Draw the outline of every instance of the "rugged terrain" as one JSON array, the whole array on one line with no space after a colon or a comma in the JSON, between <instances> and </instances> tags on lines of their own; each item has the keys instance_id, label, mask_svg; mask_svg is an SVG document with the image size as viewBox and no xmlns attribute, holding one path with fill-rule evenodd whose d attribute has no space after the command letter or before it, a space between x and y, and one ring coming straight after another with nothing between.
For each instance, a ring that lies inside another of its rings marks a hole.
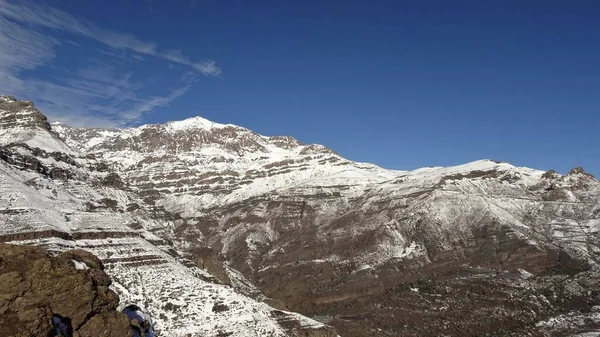
<instances>
[{"instance_id":1,"label":"rugged terrain","mask_svg":"<svg viewBox=\"0 0 600 337\"><path fill-rule=\"evenodd\" d=\"M225 284L176 252L168 237L175 215L171 215L160 207L148 204L114 171L105 163L68 147L51 128L46 119L32 104L4 96L0 98L0 212L0 241L22 245L40 245L55 253L73 249L81 249L91 252L100 258L113 281L112 288L121 297L120 308L132 302L146 307L152 314L160 336L303 336L326 337L335 335L331 328L303 316L274 308L247 295L263 299L263 295L238 273L230 271L230 285Z\"/></svg>"},{"instance_id":2,"label":"rugged terrain","mask_svg":"<svg viewBox=\"0 0 600 337\"><path fill-rule=\"evenodd\" d=\"M600 220L600 182L579 167L564 175L485 160L448 168L425 168L408 172L386 170L371 164L351 162L323 146L304 144L290 137L264 137L242 127L214 123L198 117L183 121L125 129L76 129L60 123L50 124L31 104L4 97L0 107L0 189L0 214L1 241L40 244L59 250L75 246L95 252L105 263L123 299L150 301L147 306L159 317L158 327L174 335L188 331L214 331L222 327L240 335L249 331L327 331L314 322L251 300L260 300L282 309L296 311L335 326L342 336L563 336L592 332L600 326L597 261ZM245 299L239 307L226 304L230 311L255 313L231 324L212 310L225 300L232 304L231 295ZM218 286L204 278L233 286ZM218 293L217 299L205 293Z\"/></svg>"},{"instance_id":3,"label":"rugged terrain","mask_svg":"<svg viewBox=\"0 0 600 337\"><path fill-rule=\"evenodd\" d=\"M110 280L100 260L88 252L73 250L54 257L40 247L28 247L0 244L0 332L3 336L46 337L53 327L52 320L53 316L63 317L70 325L68 331L77 337L98 337L131 336L128 317L116 311L120 298L109 288Z\"/></svg>"}]
</instances>

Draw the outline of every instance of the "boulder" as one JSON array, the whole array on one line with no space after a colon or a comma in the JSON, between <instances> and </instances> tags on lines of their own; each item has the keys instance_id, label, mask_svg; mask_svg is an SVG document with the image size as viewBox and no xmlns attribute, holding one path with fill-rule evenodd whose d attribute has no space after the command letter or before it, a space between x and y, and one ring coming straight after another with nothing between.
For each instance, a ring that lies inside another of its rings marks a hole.
<instances>
[{"instance_id":1,"label":"boulder","mask_svg":"<svg viewBox=\"0 0 600 337\"><path fill-rule=\"evenodd\" d=\"M52 316L57 315L69 322L73 330L73 336L131 336L127 317L116 311L119 301L118 295L108 288L111 281L105 272L101 261L89 252L78 250L70 251L53 256L47 251L39 247L19 246L0 243L0 336L32 336L47 337L52 328Z\"/></svg>"}]
</instances>

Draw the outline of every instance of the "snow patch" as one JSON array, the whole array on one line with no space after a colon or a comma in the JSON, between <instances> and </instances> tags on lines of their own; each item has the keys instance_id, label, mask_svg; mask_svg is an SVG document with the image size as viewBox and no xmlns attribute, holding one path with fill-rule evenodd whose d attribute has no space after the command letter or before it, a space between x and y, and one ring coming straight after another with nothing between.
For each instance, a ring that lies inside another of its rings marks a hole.
<instances>
[{"instance_id":1,"label":"snow patch","mask_svg":"<svg viewBox=\"0 0 600 337\"><path fill-rule=\"evenodd\" d=\"M534 276L533 274L523 269L518 269L519 275L520 273L521 278L526 279L528 279Z\"/></svg>"},{"instance_id":2,"label":"snow patch","mask_svg":"<svg viewBox=\"0 0 600 337\"><path fill-rule=\"evenodd\" d=\"M231 124L223 124L217 123L201 117L197 116L180 121L175 121L169 122L164 126L170 131L180 131L194 129L199 129L210 130L216 128L233 127L242 128Z\"/></svg>"},{"instance_id":3,"label":"snow patch","mask_svg":"<svg viewBox=\"0 0 600 337\"><path fill-rule=\"evenodd\" d=\"M32 129L20 127L12 127L14 128L0 129L0 145L15 143L24 143L32 147L41 149L47 152L61 152L70 155L74 155L74 151L64 143L64 142L53 135L46 130L38 128Z\"/></svg>"},{"instance_id":4,"label":"snow patch","mask_svg":"<svg viewBox=\"0 0 600 337\"><path fill-rule=\"evenodd\" d=\"M76 269L79 270L88 270L90 269L88 265L84 262L71 259L71 260L74 264Z\"/></svg>"}]
</instances>

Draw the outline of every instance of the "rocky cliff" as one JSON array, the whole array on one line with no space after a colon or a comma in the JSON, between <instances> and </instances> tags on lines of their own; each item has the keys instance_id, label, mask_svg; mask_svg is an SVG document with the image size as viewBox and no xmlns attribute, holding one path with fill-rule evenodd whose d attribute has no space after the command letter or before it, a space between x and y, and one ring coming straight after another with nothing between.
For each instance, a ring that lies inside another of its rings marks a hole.
<instances>
[{"instance_id":1,"label":"rocky cliff","mask_svg":"<svg viewBox=\"0 0 600 337\"><path fill-rule=\"evenodd\" d=\"M52 318L56 315L71 323L69 329L73 336L90 337L104 336L108 337L131 336L128 318L116 310L120 299L109 287L111 282L100 260L88 252L77 250L65 252L53 258L47 251L37 247L25 247L0 244L0 334L7 336L47 337L52 329Z\"/></svg>"}]
</instances>

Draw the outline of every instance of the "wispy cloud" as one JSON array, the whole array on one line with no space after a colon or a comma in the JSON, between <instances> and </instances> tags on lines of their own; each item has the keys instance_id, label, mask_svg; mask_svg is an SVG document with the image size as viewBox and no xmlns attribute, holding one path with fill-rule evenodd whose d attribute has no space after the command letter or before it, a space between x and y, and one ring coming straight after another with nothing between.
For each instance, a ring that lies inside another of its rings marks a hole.
<instances>
[{"instance_id":1,"label":"wispy cloud","mask_svg":"<svg viewBox=\"0 0 600 337\"><path fill-rule=\"evenodd\" d=\"M1 48L0 57L0 69L17 69L21 70L28 69L33 69L48 62L54 58L55 54L55 46L59 44L57 40L32 30L25 30L19 25L0 16L0 44Z\"/></svg>"},{"instance_id":2,"label":"wispy cloud","mask_svg":"<svg viewBox=\"0 0 600 337\"><path fill-rule=\"evenodd\" d=\"M221 69L215 65L215 61L192 61L188 58L183 56L181 51L177 50L163 51L158 51L158 46L154 43L141 40L132 35L102 28L90 22L78 19L66 12L46 5L35 4L23 1L15 2L9 2L6 0L0 0L0 14L12 19L20 22L63 31L93 39L106 45L116 49L128 49L139 53L153 56L192 67L206 75L220 75Z\"/></svg>"},{"instance_id":3,"label":"wispy cloud","mask_svg":"<svg viewBox=\"0 0 600 337\"><path fill-rule=\"evenodd\" d=\"M144 0L144 6L146 10L153 13L155 11L154 9L154 5L152 1L153 0Z\"/></svg>"},{"instance_id":4,"label":"wispy cloud","mask_svg":"<svg viewBox=\"0 0 600 337\"><path fill-rule=\"evenodd\" d=\"M194 61L178 50L160 50L157 44L139 39L130 34L117 32L100 27L90 22L76 18L68 13L46 5L30 2L0 0L0 94L10 94L27 99L34 99L43 112L53 119L60 120L76 125L103 126L121 126L139 122L144 114L165 106L188 91L201 75L216 76L221 75L221 70L214 61ZM52 32L61 31L101 43L105 48L84 48L87 52L91 50L96 56L94 61L86 62L84 67L69 68L53 78L36 77L29 71L44 67L55 67L61 48L80 48L79 43L71 40L58 40ZM146 58L160 61L165 65L178 64L182 74L177 77L179 84L169 89L160 90L162 95L149 94L148 86L152 83L147 76L140 78L127 66L136 62L148 62Z\"/></svg>"},{"instance_id":5,"label":"wispy cloud","mask_svg":"<svg viewBox=\"0 0 600 337\"><path fill-rule=\"evenodd\" d=\"M120 73L113 68L102 66L92 66L92 67L80 69L72 76L64 78L55 78L53 82L37 79L20 80L16 77L9 75L11 79L8 85L22 97L28 98L35 97L37 106L53 120L59 120L75 126L124 126L140 122L144 114L165 106L175 99L183 95L191 88L193 81L185 81L181 87L171 90L162 96L144 95L140 96L137 92L145 85L131 80L132 73ZM0 84L0 92L6 92Z\"/></svg>"}]
</instances>

